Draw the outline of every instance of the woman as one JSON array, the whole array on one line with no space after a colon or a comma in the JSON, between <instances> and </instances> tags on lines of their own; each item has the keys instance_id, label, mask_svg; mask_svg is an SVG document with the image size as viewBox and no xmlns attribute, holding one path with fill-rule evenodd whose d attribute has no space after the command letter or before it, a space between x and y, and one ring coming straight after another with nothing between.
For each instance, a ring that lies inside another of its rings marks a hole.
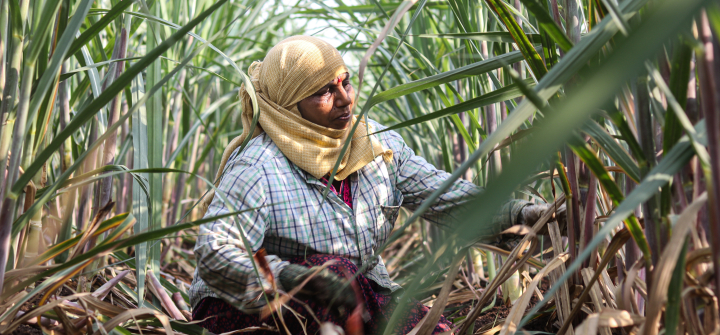
<instances>
[{"instance_id":1,"label":"woman","mask_svg":"<svg viewBox=\"0 0 720 335\"><path fill-rule=\"evenodd\" d=\"M270 50L263 62L252 63L249 70L259 103L259 125L251 135L252 106L249 96L241 87L243 134L234 140L225 151L218 174L217 189L223 196L213 195L205 216L219 216L237 211L246 211L202 225L195 249L197 268L190 292L194 320L205 320L199 324L215 333L266 325L294 334L314 334L320 328L314 317L343 327L350 313L358 304L365 306L364 333L379 334L398 303L411 304L405 310L401 324L392 325L395 334L407 334L429 310L417 301L397 302L399 285L390 280L383 261L373 253L388 238L401 205L413 210L448 178L448 173L436 169L408 148L399 135L392 131L370 136L365 135L384 128L371 120L368 124L352 115L354 94L349 73L338 50L316 37L296 36L284 40ZM438 225L452 221L451 211L480 190L471 183L458 180L422 217ZM276 316L261 320L257 313L274 294L261 294L273 287L267 278L274 279L278 291L289 292L310 277L308 282L283 310L281 323ZM504 207L497 223L498 229L516 224L523 215L535 217L545 208L522 201L510 201ZM264 258L273 276L256 274L239 230L244 232L254 255L263 247L268 255ZM325 199L322 193L354 122L360 122L330 187L331 191ZM434 333L450 332L450 323L442 317ZM331 259L335 263L314 276L310 274ZM348 286L344 278L355 275L356 279ZM240 145L247 136L251 138L241 152Z\"/></svg>"}]
</instances>

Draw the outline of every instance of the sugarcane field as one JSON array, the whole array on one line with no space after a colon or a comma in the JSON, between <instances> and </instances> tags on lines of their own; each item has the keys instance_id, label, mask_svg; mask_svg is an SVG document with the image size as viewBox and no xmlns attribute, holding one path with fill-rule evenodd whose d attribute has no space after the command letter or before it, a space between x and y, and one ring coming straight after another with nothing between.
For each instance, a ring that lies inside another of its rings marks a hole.
<instances>
[{"instance_id":1,"label":"sugarcane field","mask_svg":"<svg viewBox=\"0 0 720 335\"><path fill-rule=\"evenodd\" d=\"M228 335L235 334L344 335L720 335L720 33L720 1L716 0L126 0L0 0L0 335Z\"/></svg>"}]
</instances>

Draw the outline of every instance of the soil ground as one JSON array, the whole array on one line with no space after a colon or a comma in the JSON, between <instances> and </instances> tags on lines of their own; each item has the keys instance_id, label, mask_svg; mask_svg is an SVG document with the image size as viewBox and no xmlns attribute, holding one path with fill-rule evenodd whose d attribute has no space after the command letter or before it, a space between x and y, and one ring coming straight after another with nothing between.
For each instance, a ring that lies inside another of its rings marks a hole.
<instances>
[{"instance_id":1,"label":"soil ground","mask_svg":"<svg viewBox=\"0 0 720 335\"><path fill-rule=\"evenodd\" d=\"M512 306L507 306L502 303L503 299L502 293L498 292L496 299L496 306L483 313L476 319L474 328L476 331L484 328L488 329L501 324L511 311ZM524 330L549 332L553 333L557 331L556 327L551 326L554 321L553 312L542 313L523 328ZM448 316L453 315L449 319L454 319L466 316L471 311L471 306L466 304L458 304L449 306L445 311L454 310L444 314ZM539 301L536 295L533 295L526 311L532 309ZM543 280L539 288L543 294L549 289L549 281ZM460 311L452 315L457 308L464 305ZM544 309L548 309L547 305Z\"/></svg>"}]
</instances>

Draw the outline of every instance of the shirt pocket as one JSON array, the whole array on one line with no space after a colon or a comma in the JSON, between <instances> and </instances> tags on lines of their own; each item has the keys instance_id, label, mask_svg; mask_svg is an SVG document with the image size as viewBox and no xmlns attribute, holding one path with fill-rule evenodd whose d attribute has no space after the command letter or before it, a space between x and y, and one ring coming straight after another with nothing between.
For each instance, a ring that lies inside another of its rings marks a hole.
<instances>
[{"instance_id":1,"label":"shirt pocket","mask_svg":"<svg viewBox=\"0 0 720 335\"><path fill-rule=\"evenodd\" d=\"M380 205L380 215L378 219L378 241L377 245L381 245L384 244L392 230L398 217L399 211L401 206L388 206Z\"/></svg>"}]
</instances>

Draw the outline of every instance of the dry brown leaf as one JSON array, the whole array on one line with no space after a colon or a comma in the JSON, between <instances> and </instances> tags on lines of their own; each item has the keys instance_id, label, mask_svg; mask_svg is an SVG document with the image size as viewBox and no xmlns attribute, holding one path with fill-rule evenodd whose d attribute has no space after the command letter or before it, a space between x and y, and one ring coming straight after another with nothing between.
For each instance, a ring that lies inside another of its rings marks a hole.
<instances>
[{"instance_id":1,"label":"dry brown leaf","mask_svg":"<svg viewBox=\"0 0 720 335\"><path fill-rule=\"evenodd\" d=\"M444 282L441 290L433 306L425 316L407 335L430 335L436 326L447 304L449 293L463 259L467 253L462 252L455 255L455 256L449 268L450 269Z\"/></svg>"},{"instance_id":2,"label":"dry brown leaf","mask_svg":"<svg viewBox=\"0 0 720 335\"><path fill-rule=\"evenodd\" d=\"M414 233L405 243L398 252L398 253L393 256L386 266L389 273L392 273L395 269L397 265L413 244L418 236L418 233Z\"/></svg>"},{"instance_id":3,"label":"dry brown leaf","mask_svg":"<svg viewBox=\"0 0 720 335\"><path fill-rule=\"evenodd\" d=\"M600 318L599 325L602 327L607 327L611 328L624 327L632 326L640 324L644 322L645 318L636 314L626 311L607 308L600 313Z\"/></svg>"},{"instance_id":4,"label":"dry brown leaf","mask_svg":"<svg viewBox=\"0 0 720 335\"><path fill-rule=\"evenodd\" d=\"M180 311L167 293L157 277L155 275L152 270L148 270L146 274L146 278L148 278L149 287L152 287L152 292L160 301L163 307L170 315L173 319L178 320L187 321L184 316Z\"/></svg>"},{"instance_id":5,"label":"dry brown leaf","mask_svg":"<svg viewBox=\"0 0 720 335\"><path fill-rule=\"evenodd\" d=\"M107 215L111 211L115 204L114 202L110 201L104 205L96 214L92 221L88 226L86 230L84 231L80 240L75 246L75 248L68 259L73 259L85 249L85 246L99 226L100 220Z\"/></svg>"},{"instance_id":6,"label":"dry brown leaf","mask_svg":"<svg viewBox=\"0 0 720 335\"><path fill-rule=\"evenodd\" d=\"M147 317L155 317L163 326L167 335L174 335L174 333L169 322L169 318L164 314L149 308L141 308L135 309L127 310L104 323L93 335L101 335L102 333L106 333L110 330L131 319L135 320Z\"/></svg>"},{"instance_id":7,"label":"dry brown leaf","mask_svg":"<svg viewBox=\"0 0 720 335\"><path fill-rule=\"evenodd\" d=\"M114 317L125 311L126 309L109 303L98 299L91 295L92 296L86 296L79 298L92 310L88 311L83 312L93 314L93 310L97 310L101 314L110 318Z\"/></svg>"},{"instance_id":8,"label":"dry brown leaf","mask_svg":"<svg viewBox=\"0 0 720 335\"><path fill-rule=\"evenodd\" d=\"M79 293L70 296L64 297L63 300L55 300L43 305L29 311L21 317L13 321L3 332L8 334L12 333L15 329L25 322L31 318L36 318L46 312L51 310L55 307L63 304L64 300L70 300L76 299L80 297L90 295L90 293Z\"/></svg>"},{"instance_id":9,"label":"dry brown leaf","mask_svg":"<svg viewBox=\"0 0 720 335\"><path fill-rule=\"evenodd\" d=\"M469 290L465 290L463 291L459 291L451 293L448 298L447 305L453 304L462 303L478 298L475 293ZM430 307L434 306L436 299L432 299L423 305Z\"/></svg>"},{"instance_id":10,"label":"dry brown leaf","mask_svg":"<svg viewBox=\"0 0 720 335\"><path fill-rule=\"evenodd\" d=\"M27 295L29 293L26 291L20 291L14 295L0 306L0 315L2 315L9 308L13 306L19 301Z\"/></svg>"},{"instance_id":11,"label":"dry brown leaf","mask_svg":"<svg viewBox=\"0 0 720 335\"><path fill-rule=\"evenodd\" d=\"M531 230L530 227L523 225L515 225L511 227L500 233L503 234L525 235L529 234Z\"/></svg>"},{"instance_id":12,"label":"dry brown leaf","mask_svg":"<svg viewBox=\"0 0 720 335\"><path fill-rule=\"evenodd\" d=\"M498 325L493 327L488 330L481 332L477 332L474 334L487 335L492 335L496 333L500 330L502 329L502 325Z\"/></svg>"},{"instance_id":13,"label":"dry brown leaf","mask_svg":"<svg viewBox=\"0 0 720 335\"><path fill-rule=\"evenodd\" d=\"M549 207L537 222L533 225L531 233L526 235L508 256L508 260L512 260L520 258L517 262L508 261L501 267L493 281L489 284L478 302L463 321L459 329L458 334L465 334L480 314L481 311L491 296L488 292L495 292L498 286L510 277L516 271L525 264L527 260L531 257L531 253L526 253L521 257L519 257L521 251L525 250L530 243L529 250L534 250L537 245L537 233L549 220L553 216L555 209L564 203L566 195L562 194L554 201L554 206Z\"/></svg>"},{"instance_id":14,"label":"dry brown leaf","mask_svg":"<svg viewBox=\"0 0 720 335\"><path fill-rule=\"evenodd\" d=\"M320 272L329 266L336 264L338 262L331 260L318 267L314 272L299 285L291 290L291 291L281 295L278 298L271 301L262 308L260 315L261 320L263 320L269 316L277 310L293 297L306 285L308 281Z\"/></svg>"},{"instance_id":15,"label":"dry brown leaf","mask_svg":"<svg viewBox=\"0 0 720 335\"><path fill-rule=\"evenodd\" d=\"M571 312L572 308L571 302L569 294L569 290L567 282L562 282L560 288L556 293L555 298L558 314L559 323L564 324ZM556 222L550 222L548 231L550 236L553 247L553 251L556 257L560 255L560 250L562 250L562 238L559 228L559 224ZM566 271L565 265L563 263L559 268L553 271L550 276L552 286L556 284L558 280ZM567 330L567 335L574 335L574 329L571 323Z\"/></svg>"},{"instance_id":16,"label":"dry brown leaf","mask_svg":"<svg viewBox=\"0 0 720 335\"><path fill-rule=\"evenodd\" d=\"M609 262L615 258L615 254L621 249L630 238L630 234L626 228L623 228L614 235L605 252L598 266L598 269L604 269L609 263ZM573 309L558 333L563 335L570 325L569 321L574 319L585 305L584 302L589 296L590 290L586 287L577 299L577 303L575 303ZM600 277L600 271L596 271L591 279L591 286ZM577 329L575 333L578 333Z\"/></svg>"},{"instance_id":17,"label":"dry brown leaf","mask_svg":"<svg viewBox=\"0 0 720 335\"><path fill-rule=\"evenodd\" d=\"M649 295L646 314L647 320L641 328L641 333L645 335L657 335L659 330L659 323L661 315L667 299L667 293L673 271L679 255L683 247L686 236L690 230L690 226L696 224L697 214L707 201L707 193L704 192L685 208L685 210L679 216L673 229L673 233L670 239L661 255L657 264L653 272L652 290Z\"/></svg>"},{"instance_id":18,"label":"dry brown leaf","mask_svg":"<svg viewBox=\"0 0 720 335\"><path fill-rule=\"evenodd\" d=\"M278 332L278 330L274 328L268 327L250 327L242 329L241 329L229 332L218 334L221 335L230 335L240 333L250 332L265 331L269 331Z\"/></svg>"},{"instance_id":19,"label":"dry brown leaf","mask_svg":"<svg viewBox=\"0 0 720 335\"><path fill-rule=\"evenodd\" d=\"M125 277L131 270L124 270L118 274L110 280L104 284L94 292L93 291L92 295L100 300L103 300L115 285Z\"/></svg>"},{"instance_id":20,"label":"dry brown leaf","mask_svg":"<svg viewBox=\"0 0 720 335\"><path fill-rule=\"evenodd\" d=\"M586 335L597 335L597 331L599 327L599 318L600 320L599 314L593 313L588 316L576 329L576 333Z\"/></svg>"},{"instance_id":21,"label":"dry brown leaf","mask_svg":"<svg viewBox=\"0 0 720 335\"><path fill-rule=\"evenodd\" d=\"M536 274L529 286L529 288L513 306L504 323L501 330L500 335L504 335L513 334L517 329L517 325L521 320L534 292L533 291L544 277L549 273L563 264L569 257L567 253L563 253L556 257L546 265L546 267Z\"/></svg>"},{"instance_id":22,"label":"dry brown leaf","mask_svg":"<svg viewBox=\"0 0 720 335\"><path fill-rule=\"evenodd\" d=\"M603 303L602 296L600 289L598 285L597 286L598 282L592 283L592 278L594 271L592 268L585 268L581 270L581 275L584 282L586 286L590 288L590 296L591 300L596 312L601 313L604 311L605 307ZM611 335L611 332L606 328L600 328L600 335Z\"/></svg>"},{"instance_id":23,"label":"dry brown leaf","mask_svg":"<svg viewBox=\"0 0 720 335\"><path fill-rule=\"evenodd\" d=\"M601 276L599 279L600 287L602 291L606 301L609 304L611 308L617 309L617 304L615 295L616 289L606 269L602 269Z\"/></svg>"},{"instance_id":24,"label":"dry brown leaf","mask_svg":"<svg viewBox=\"0 0 720 335\"><path fill-rule=\"evenodd\" d=\"M481 249L495 253L505 256L510 256L511 252L495 246L481 243L476 243L474 246ZM536 258L530 257L527 262L527 264L539 270L543 268L545 265L543 262Z\"/></svg>"}]
</instances>

